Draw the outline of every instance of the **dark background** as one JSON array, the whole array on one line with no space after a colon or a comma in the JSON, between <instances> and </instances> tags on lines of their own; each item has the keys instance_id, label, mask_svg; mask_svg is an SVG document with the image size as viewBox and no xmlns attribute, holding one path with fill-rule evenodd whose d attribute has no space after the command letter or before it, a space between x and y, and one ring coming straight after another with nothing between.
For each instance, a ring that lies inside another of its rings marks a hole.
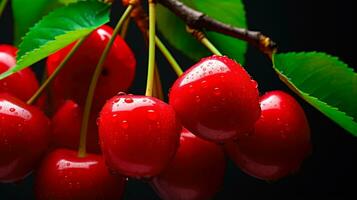
<instances>
[{"instance_id":1,"label":"dark background","mask_svg":"<svg viewBox=\"0 0 357 200\"><path fill-rule=\"evenodd\" d=\"M304 163L300 171L296 174L278 181L269 183L255 179L239 171L233 164L229 162L223 188L217 195L215 199L230 199L262 197L267 198L280 196L288 198L314 196L336 196L345 197L349 194L356 198L357 158L357 139L306 103L299 99L306 112L312 131L313 154ZM250 29L259 30L272 37L279 45L279 51L323 51L339 57L351 66L357 66L356 45L356 39L355 20L357 16L353 1L316 1L303 0L297 1L275 0L271 1L251 0L245 0L248 22ZM290 92L288 88L280 82L273 70L269 61L255 49L250 47L247 56L246 70L258 81L261 93L271 90L278 89ZM135 53L138 61L136 78L131 93L143 94L145 89L147 53L144 47L142 37L132 23L127 40ZM33 176L17 184L0 184L0 199L32 199L32 188ZM127 186L124 200L151 199L159 199L146 183L130 180ZM12 43L12 22L10 5L0 20L0 43ZM170 70L168 65L159 53L159 64L166 92L175 79L175 74ZM178 52L174 52L181 65L186 68L193 64ZM122 8L115 3L116 14L121 14ZM120 16L116 15L111 19L115 22ZM42 66L36 66L37 71Z\"/></svg>"}]
</instances>

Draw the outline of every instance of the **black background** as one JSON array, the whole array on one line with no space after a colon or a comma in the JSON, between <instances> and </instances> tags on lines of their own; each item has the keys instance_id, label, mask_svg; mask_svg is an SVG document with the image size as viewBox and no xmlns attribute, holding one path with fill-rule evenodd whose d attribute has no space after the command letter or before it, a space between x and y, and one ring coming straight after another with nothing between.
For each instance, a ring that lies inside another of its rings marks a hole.
<instances>
[{"instance_id":1,"label":"black background","mask_svg":"<svg viewBox=\"0 0 357 200\"><path fill-rule=\"evenodd\" d=\"M312 131L313 154L304 163L300 171L296 174L278 181L269 183L258 180L242 173L229 161L223 189L217 195L215 199L232 199L261 197L268 198L282 196L287 198L315 196L337 196L344 197L351 195L355 197L357 170L357 139L306 103L299 99L306 112ZM323 51L339 57L351 66L357 66L356 46L356 39L355 20L357 16L353 1L316 1L303 0L297 1L275 0L271 1L251 0L245 0L249 29L259 30L272 37L278 43L280 52L291 51ZM274 73L268 60L254 48L248 48L246 68L259 84L260 93L276 89L287 91L296 97L286 86L282 84ZM127 40L135 53L138 61L136 78L131 93L143 94L145 89L147 58L147 52L144 47L142 38L136 27L132 23ZM33 176L17 184L0 184L0 199L32 199L32 188ZM127 187L124 199L128 200L149 199L159 199L146 183L130 180ZM9 5L0 21L0 43L11 43L13 31L10 6ZM159 63L166 93L175 79L175 74L170 70L168 65L159 53ZM174 50L176 57L184 68L188 68L193 63ZM116 14L111 18L115 23L123 9L118 4L114 4ZM40 67L41 63L36 66L37 71Z\"/></svg>"}]
</instances>

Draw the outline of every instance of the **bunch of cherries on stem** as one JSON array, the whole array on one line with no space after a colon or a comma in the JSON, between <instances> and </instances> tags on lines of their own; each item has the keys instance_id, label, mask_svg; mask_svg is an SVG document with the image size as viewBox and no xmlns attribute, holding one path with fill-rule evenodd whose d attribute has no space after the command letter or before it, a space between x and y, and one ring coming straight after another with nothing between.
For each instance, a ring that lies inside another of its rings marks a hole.
<instances>
[{"instance_id":1,"label":"bunch of cherries on stem","mask_svg":"<svg viewBox=\"0 0 357 200\"><path fill-rule=\"evenodd\" d=\"M86 94L97 62L113 31L110 27L104 25L90 35L55 79L47 94L42 96L34 105L24 104L39 87L33 72L28 68L18 72L0 81L0 182L15 182L23 179L35 170L35 199L119 199L122 195L127 177L147 180L162 199L173 200L198 200L211 199L222 186L226 163L225 152L241 170L254 177L265 180L276 180L295 172L311 150L309 126L303 110L293 97L281 91L271 91L260 97L256 83L239 63L224 56L213 56L204 58L190 68L176 80L171 89L168 104L154 97L127 94L117 92L127 91L134 79L136 62L133 53L123 39L117 36L104 65L103 70L96 88L91 113L87 139L88 153L83 156L78 156L77 149ZM0 72L4 72L15 65L16 48L8 45L0 45ZM46 71L50 76L73 47L72 44L48 57ZM51 120L45 115L44 111L51 116Z\"/></svg>"}]
</instances>

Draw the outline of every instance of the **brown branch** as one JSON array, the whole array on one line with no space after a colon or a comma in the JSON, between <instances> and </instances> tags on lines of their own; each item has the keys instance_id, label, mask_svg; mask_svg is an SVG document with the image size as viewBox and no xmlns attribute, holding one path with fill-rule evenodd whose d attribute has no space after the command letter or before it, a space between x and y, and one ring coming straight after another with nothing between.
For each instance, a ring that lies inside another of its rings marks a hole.
<instances>
[{"instance_id":1,"label":"brown branch","mask_svg":"<svg viewBox=\"0 0 357 200\"><path fill-rule=\"evenodd\" d=\"M195 29L212 31L232 36L239 39L246 41L252 45L260 49L264 53L270 57L277 49L276 43L266 36L261 33L256 31L252 31L245 29L232 26L211 18L205 14L189 7L177 0L157 0L157 2L166 7L173 12L184 21L190 27Z\"/></svg>"}]
</instances>

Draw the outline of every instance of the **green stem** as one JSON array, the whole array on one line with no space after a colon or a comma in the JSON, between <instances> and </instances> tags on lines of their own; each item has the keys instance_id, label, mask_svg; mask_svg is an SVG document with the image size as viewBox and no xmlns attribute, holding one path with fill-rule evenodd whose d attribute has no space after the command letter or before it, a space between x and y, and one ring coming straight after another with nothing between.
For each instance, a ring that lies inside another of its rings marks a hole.
<instances>
[{"instance_id":1,"label":"green stem","mask_svg":"<svg viewBox=\"0 0 357 200\"><path fill-rule=\"evenodd\" d=\"M27 102L27 104L33 104L38 98L59 73L68 62L70 59L78 49L88 36L84 36L86 37L81 38L74 46L55 70L41 85L40 87L35 93ZM44 73L46 73L45 71Z\"/></svg>"},{"instance_id":2,"label":"green stem","mask_svg":"<svg viewBox=\"0 0 357 200\"><path fill-rule=\"evenodd\" d=\"M154 80L155 82L155 87L153 88L156 88L156 97L159 99L164 100L164 96L162 86L159 70L157 64L155 66L155 73L154 77L155 76Z\"/></svg>"},{"instance_id":3,"label":"green stem","mask_svg":"<svg viewBox=\"0 0 357 200\"><path fill-rule=\"evenodd\" d=\"M155 17L156 19L155 12L155 8L156 4L155 4L154 0L148 0L149 4L149 52L148 67L147 82L145 95L148 96L152 96L152 92L154 80L155 62Z\"/></svg>"},{"instance_id":4,"label":"green stem","mask_svg":"<svg viewBox=\"0 0 357 200\"><path fill-rule=\"evenodd\" d=\"M95 89L102 70L103 65L108 54L123 23L127 17L129 17L131 12L133 8L133 5L129 5L126 9L124 13L121 17L117 24L109 41L105 47L104 51L103 51L96 67L89 87L87 96L84 109L82 122L80 134L80 139L78 152L78 156L81 157L85 157L86 153L86 139L88 127L88 123L90 115Z\"/></svg>"},{"instance_id":5,"label":"green stem","mask_svg":"<svg viewBox=\"0 0 357 200\"><path fill-rule=\"evenodd\" d=\"M0 4L0 17L1 19L2 14L6 7L8 0L2 0Z\"/></svg>"},{"instance_id":6,"label":"green stem","mask_svg":"<svg viewBox=\"0 0 357 200\"><path fill-rule=\"evenodd\" d=\"M177 75L180 76L183 74L183 70L182 69L179 65L175 59L166 47L158 37L156 35L155 40L157 46L165 57L169 63L170 64Z\"/></svg>"},{"instance_id":7,"label":"green stem","mask_svg":"<svg viewBox=\"0 0 357 200\"><path fill-rule=\"evenodd\" d=\"M130 18L127 18L124 22L121 29L120 34L120 35L124 40L127 34L128 29L130 22Z\"/></svg>"},{"instance_id":8,"label":"green stem","mask_svg":"<svg viewBox=\"0 0 357 200\"><path fill-rule=\"evenodd\" d=\"M202 38L200 42L209 50L214 54L219 56L223 56L222 55L218 49L205 37L203 38Z\"/></svg>"}]
</instances>

